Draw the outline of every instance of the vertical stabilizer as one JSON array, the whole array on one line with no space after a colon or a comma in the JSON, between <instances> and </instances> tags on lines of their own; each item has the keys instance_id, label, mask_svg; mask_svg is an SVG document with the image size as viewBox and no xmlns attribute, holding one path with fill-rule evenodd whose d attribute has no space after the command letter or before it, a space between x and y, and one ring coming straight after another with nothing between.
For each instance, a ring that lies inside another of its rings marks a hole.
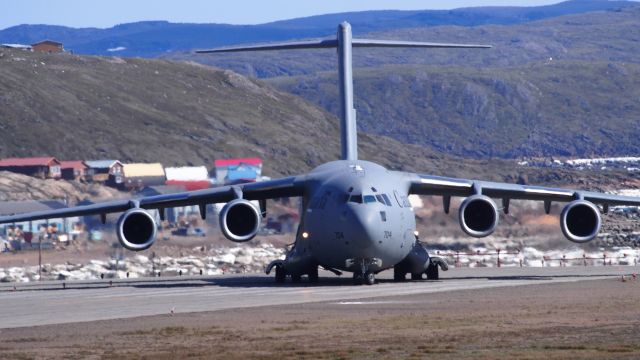
<instances>
[{"instance_id":1,"label":"vertical stabilizer","mask_svg":"<svg viewBox=\"0 0 640 360\"><path fill-rule=\"evenodd\" d=\"M354 110L352 52L353 47L393 47L416 48L487 48L491 46L468 44L451 44L420 42L387 40L363 39L356 39L352 38L351 26L346 21L338 25L337 39L327 39L243 46L238 46L206 50L200 50L195 52L202 53L276 50L323 48L338 48L339 72L340 102L341 160L357 160L357 139L356 110Z\"/></svg>"},{"instance_id":2,"label":"vertical stabilizer","mask_svg":"<svg viewBox=\"0 0 640 360\"><path fill-rule=\"evenodd\" d=\"M339 70L340 102L341 102L340 114L341 148L341 160L357 160L357 137L356 112L353 103L353 83L352 50L352 33L350 24L343 22L338 27L337 39Z\"/></svg>"}]
</instances>

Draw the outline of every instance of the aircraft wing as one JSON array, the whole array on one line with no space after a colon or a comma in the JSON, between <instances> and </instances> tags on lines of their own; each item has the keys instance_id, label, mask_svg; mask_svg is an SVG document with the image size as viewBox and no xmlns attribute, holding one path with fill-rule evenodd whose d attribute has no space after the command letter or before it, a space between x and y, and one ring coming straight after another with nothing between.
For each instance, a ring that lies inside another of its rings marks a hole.
<instances>
[{"instance_id":1,"label":"aircraft wing","mask_svg":"<svg viewBox=\"0 0 640 360\"><path fill-rule=\"evenodd\" d=\"M513 199L536 200L548 202L570 202L574 200L585 200L597 204L602 205L606 208L611 205L623 205L640 206L640 197L623 196L589 191L523 185L446 177L418 174L408 174L411 176L409 194L450 196L465 197L477 194L495 198L500 198L506 201Z\"/></svg>"},{"instance_id":2,"label":"aircraft wing","mask_svg":"<svg viewBox=\"0 0 640 360\"><path fill-rule=\"evenodd\" d=\"M102 203L45 211L34 212L0 217L0 224L52 218L94 215L105 215L109 213L123 212L132 208L155 209L163 209L181 206L198 205L227 202L237 198L243 198L247 200L262 200L272 198L301 196L303 192L303 178L294 176L267 181L227 186L201 190L131 199L116 200Z\"/></svg>"}]
</instances>

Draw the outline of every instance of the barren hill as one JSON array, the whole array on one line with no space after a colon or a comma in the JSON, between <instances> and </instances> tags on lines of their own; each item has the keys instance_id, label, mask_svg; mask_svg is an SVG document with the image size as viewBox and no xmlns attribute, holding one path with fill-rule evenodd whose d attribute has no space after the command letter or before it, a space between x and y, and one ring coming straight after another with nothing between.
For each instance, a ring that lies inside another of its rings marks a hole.
<instances>
[{"instance_id":1,"label":"barren hill","mask_svg":"<svg viewBox=\"0 0 640 360\"><path fill-rule=\"evenodd\" d=\"M211 165L216 158L258 156L265 159L265 175L273 176L302 173L324 162L337 159L339 152L338 122L335 117L300 98L277 90L259 80L251 80L237 74L196 64L156 60L109 58L68 55L47 55L14 50L0 50L0 157L54 156L62 160L116 158L126 162L160 161L165 165ZM389 168L420 171L442 175L535 183L570 184L593 188L631 181L627 186L636 185L626 172L610 172L605 175L580 173L557 169L519 168L513 161L497 160L465 160L413 145L407 145L383 136L359 134L360 158L381 163Z\"/></svg>"},{"instance_id":2,"label":"barren hill","mask_svg":"<svg viewBox=\"0 0 640 360\"><path fill-rule=\"evenodd\" d=\"M53 179L44 180L10 172L0 171L0 201L48 200L66 200L71 204L75 204L80 201L87 199L98 200L104 200L122 197L126 195L118 190L97 184L83 184L76 182L52 180Z\"/></svg>"},{"instance_id":3,"label":"barren hill","mask_svg":"<svg viewBox=\"0 0 640 360\"><path fill-rule=\"evenodd\" d=\"M179 63L157 60L107 58L66 55L47 55L7 49L0 51L0 157L52 155L60 159L86 159L117 158L123 161L159 161L166 165L210 165L215 158L238 156L259 156L266 159L266 175L293 174L308 170L315 165L338 158L339 148L337 118L299 98L229 71L218 70L193 63ZM406 164L412 168L434 169L447 164L442 162L443 156L417 147L408 147L387 138L362 135L360 139L362 158L378 161L393 168L402 168Z\"/></svg>"},{"instance_id":4,"label":"barren hill","mask_svg":"<svg viewBox=\"0 0 640 360\"><path fill-rule=\"evenodd\" d=\"M378 38L490 44L495 47L488 50L357 49L354 53L356 106L361 130L465 157L487 158L495 156L509 158L529 156L617 156L634 155L640 153L640 121L639 90L636 85L640 80L640 41L640 5L623 9L571 15L512 25L490 25L474 27L446 26L400 29L367 35ZM213 54L209 56L181 55L187 58L263 78L280 89L299 95L333 113L338 105L334 53L327 51L266 52L257 57L252 54Z\"/></svg>"}]
</instances>

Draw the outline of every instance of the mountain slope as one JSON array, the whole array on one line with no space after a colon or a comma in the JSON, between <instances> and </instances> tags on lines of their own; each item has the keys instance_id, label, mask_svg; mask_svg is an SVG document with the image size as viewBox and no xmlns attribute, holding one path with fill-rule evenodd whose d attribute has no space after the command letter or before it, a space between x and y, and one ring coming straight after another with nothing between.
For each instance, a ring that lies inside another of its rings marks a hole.
<instances>
[{"instance_id":1,"label":"mountain slope","mask_svg":"<svg viewBox=\"0 0 640 360\"><path fill-rule=\"evenodd\" d=\"M448 153L466 157L494 157L517 158L529 156L562 156L623 155L640 153L640 89L637 85L640 78L640 64L629 64L594 62L554 61L547 64L537 64L524 67L493 69L475 69L410 65L394 66L356 71L354 86L356 90L355 106L358 111L359 128L368 133L388 136L403 142L424 146ZM339 113L339 103L335 74L322 74L317 76L275 78L269 82L280 88L308 99L334 113Z\"/></svg>"},{"instance_id":2,"label":"mountain slope","mask_svg":"<svg viewBox=\"0 0 640 360\"><path fill-rule=\"evenodd\" d=\"M559 60L607 61L640 63L640 42L637 35L640 31L640 4L617 11L599 11L576 15L571 15L514 25L490 25L474 27L447 26L407 28L374 33L365 35L372 38L437 42L492 44L492 49L374 49L358 48L353 53L354 67L377 67L390 64L450 65L477 68L496 67L516 67L524 64L547 62L550 58ZM250 53L228 53L204 55L189 53L176 53L167 55L168 58L190 60L232 70L247 75L263 78L293 75L306 75L324 71L336 71L335 51L330 50L294 50L296 51L264 52L258 57Z\"/></svg>"},{"instance_id":3,"label":"mountain slope","mask_svg":"<svg viewBox=\"0 0 640 360\"><path fill-rule=\"evenodd\" d=\"M261 82L247 79L239 75L194 64L176 63L168 61L37 54L23 51L0 50L0 157L54 156L62 160L116 158L126 162L159 161L166 165L210 165L216 158L259 156L265 160L264 175L273 176L303 173L324 162L338 159L339 149L338 119L295 96L280 92ZM360 158L377 162L391 169L409 170L442 175L535 183L560 184L596 188L632 181L624 186L635 186L636 182L625 172L610 172L605 175L556 169L518 168L512 161L492 160L465 160L382 137L360 133L359 138Z\"/></svg>"},{"instance_id":4,"label":"mountain slope","mask_svg":"<svg viewBox=\"0 0 640 360\"><path fill-rule=\"evenodd\" d=\"M599 12L568 16L511 26L485 26L476 28L446 27L406 29L371 35L387 38L460 42L486 42L495 46L488 50L442 50L358 49L354 51L356 104L360 129L371 133L390 136L400 141L425 146L459 156L515 158L529 156L622 156L639 153L640 92L636 85L640 80L639 63L640 43L636 34L640 33L640 7L631 7L618 12ZM247 74L269 77L280 74L299 76L267 79L274 86L301 96L335 114L338 106L334 54L330 51L292 51L283 53L243 54L188 57Z\"/></svg>"},{"instance_id":5,"label":"mountain slope","mask_svg":"<svg viewBox=\"0 0 640 360\"><path fill-rule=\"evenodd\" d=\"M372 11L332 14L280 21L266 24L253 25L201 24L187 24L169 23L165 21L151 21L118 25L107 29L86 28L78 29L59 26L35 25L22 25L0 30L0 43L24 43L29 44L45 39L53 39L64 43L66 48L80 54L108 55L115 52L123 56L153 57L172 52L190 50L196 48L219 46L253 42L279 41L294 38L323 37L334 34L338 23L346 20L352 22L356 34L405 28L445 25L475 26L489 24L515 24L557 16L582 13L590 11L618 10L635 5L632 1L575 0L552 5L536 7L488 7L466 8L452 10L396 11Z\"/></svg>"}]
</instances>

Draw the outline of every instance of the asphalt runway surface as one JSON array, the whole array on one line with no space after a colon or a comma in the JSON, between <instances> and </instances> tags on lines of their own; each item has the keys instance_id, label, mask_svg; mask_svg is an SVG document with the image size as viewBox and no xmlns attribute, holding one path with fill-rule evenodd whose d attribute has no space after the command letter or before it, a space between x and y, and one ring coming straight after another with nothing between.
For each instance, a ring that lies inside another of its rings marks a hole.
<instances>
[{"instance_id":1,"label":"asphalt runway surface","mask_svg":"<svg viewBox=\"0 0 640 360\"><path fill-rule=\"evenodd\" d=\"M309 284L304 281L299 284L275 284L273 277L256 274L204 277L187 277L105 280L74 282L52 282L17 284L0 284L0 302L4 311L0 312L0 328L10 328L116 319L155 315L213 311L253 307L320 302L329 302L346 305L375 304L377 298L384 298L385 304L393 303L393 297L454 291L581 281L603 279L627 276L639 272L640 267L628 266L537 268L462 268L441 272L441 281L411 281L396 283L391 280L392 272L388 271L379 274L377 284L372 286L353 286L349 273L337 278L331 273L321 273L320 284Z\"/></svg>"}]
</instances>

